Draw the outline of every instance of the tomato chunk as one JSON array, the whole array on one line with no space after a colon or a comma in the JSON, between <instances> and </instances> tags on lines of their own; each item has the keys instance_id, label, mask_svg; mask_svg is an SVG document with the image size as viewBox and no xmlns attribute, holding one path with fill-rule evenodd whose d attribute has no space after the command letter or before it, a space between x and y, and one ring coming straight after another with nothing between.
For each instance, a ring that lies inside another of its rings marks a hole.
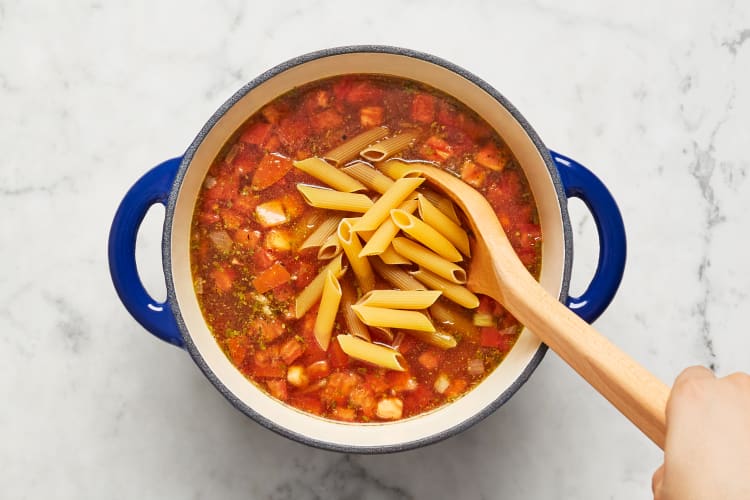
<instances>
[{"instance_id":1,"label":"tomato chunk","mask_svg":"<svg viewBox=\"0 0 750 500\"><path fill-rule=\"evenodd\" d=\"M461 170L461 178L467 183L476 188L480 188L484 184L487 174L486 170L478 166L472 160L468 160L463 163Z\"/></svg>"},{"instance_id":2,"label":"tomato chunk","mask_svg":"<svg viewBox=\"0 0 750 500\"><path fill-rule=\"evenodd\" d=\"M241 135L239 141L260 146L263 146L270 133L272 126L270 123L258 122L247 128Z\"/></svg>"},{"instance_id":3,"label":"tomato chunk","mask_svg":"<svg viewBox=\"0 0 750 500\"><path fill-rule=\"evenodd\" d=\"M367 106L360 109L360 123L364 128L378 126L383 123L384 115L384 110L382 106Z\"/></svg>"},{"instance_id":4,"label":"tomato chunk","mask_svg":"<svg viewBox=\"0 0 750 500\"><path fill-rule=\"evenodd\" d=\"M218 291L223 292L229 291L232 287L234 280L236 276L236 272L232 269L217 268L212 270L211 274L216 287Z\"/></svg>"},{"instance_id":5,"label":"tomato chunk","mask_svg":"<svg viewBox=\"0 0 750 500\"><path fill-rule=\"evenodd\" d=\"M283 361L288 365L290 365L298 358L304 353L305 348L302 342L296 338L292 338L280 346L280 355Z\"/></svg>"},{"instance_id":6,"label":"tomato chunk","mask_svg":"<svg viewBox=\"0 0 750 500\"><path fill-rule=\"evenodd\" d=\"M411 106L411 115L413 120L423 123L430 123L435 120L435 97L428 94L421 94L421 93L414 96Z\"/></svg>"},{"instance_id":7,"label":"tomato chunk","mask_svg":"<svg viewBox=\"0 0 750 500\"><path fill-rule=\"evenodd\" d=\"M283 178L293 165L290 159L277 153L265 154L261 160L259 165L252 178L251 187L253 190L258 191L268 188Z\"/></svg>"},{"instance_id":8,"label":"tomato chunk","mask_svg":"<svg viewBox=\"0 0 750 500\"><path fill-rule=\"evenodd\" d=\"M318 132L333 129L340 127L343 122L343 118L335 109L327 109L312 116L311 121L314 129Z\"/></svg>"},{"instance_id":9,"label":"tomato chunk","mask_svg":"<svg viewBox=\"0 0 750 500\"><path fill-rule=\"evenodd\" d=\"M266 384L271 395L282 401L286 401L288 398L288 388L286 380L280 379L270 379L272 380L267 380Z\"/></svg>"},{"instance_id":10,"label":"tomato chunk","mask_svg":"<svg viewBox=\"0 0 750 500\"><path fill-rule=\"evenodd\" d=\"M493 143L489 142L476 153L474 158L475 162L489 169L497 171L503 170L510 159L509 153L506 148L500 149Z\"/></svg>"},{"instance_id":11,"label":"tomato chunk","mask_svg":"<svg viewBox=\"0 0 750 500\"><path fill-rule=\"evenodd\" d=\"M283 265L277 262L272 265L255 278L252 283L258 293L264 293L289 281L291 277L289 273Z\"/></svg>"}]
</instances>

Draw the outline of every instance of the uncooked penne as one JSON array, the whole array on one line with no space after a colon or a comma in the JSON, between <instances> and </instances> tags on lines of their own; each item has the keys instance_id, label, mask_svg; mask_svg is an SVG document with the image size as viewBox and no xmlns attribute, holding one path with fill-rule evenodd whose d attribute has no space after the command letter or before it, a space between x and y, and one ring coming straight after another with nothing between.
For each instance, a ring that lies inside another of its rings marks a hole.
<instances>
[{"instance_id":1,"label":"uncooked penne","mask_svg":"<svg viewBox=\"0 0 750 500\"><path fill-rule=\"evenodd\" d=\"M349 139L345 142L323 155L324 160L334 166L338 166L343 164L359 155L361 151L380 139L388 135L389 131L387 127L376 127L363 132Z\"/></svg>"},{"instance_id":2,"label":"uncooked penne","mask_svg":"<svg viewBox=\"0 0 750 500\"><path fill-rule=\"evenodd\" d=\"M461 226L440 210L427 199L421 192L418 196L418 208L420 217L423 221L446 237L459 251L468 257L470 254L470 245L467 233Z\"/></svg>"},{"instance_id":3,"label":"uncooked penne","mask_svg":"<svg viewBox=\"0 0 750 500\"><path fill-rule=\"evenodd\" d=\"M345 280L340 284L342 291L342 295L340 307L346 328L348 333L356 337L361 338L369 342L371 340L369 330L350 307L356 303L356 291L350 280Z\"/></svg>"},{"instance_id":4,"label":"uncooked penne","mask_svg":"<svg viewBox=\"0 0 750 500\"><path fill-rule=\"evenodd\" d=\"M413 276L427 287L434 290L438 290L442 292L444 297L461 306L469 309L473 309L479 307L479 298L465 287L446 280L423 268L419 268L418 270L408 273Z\"/></svg>"},{"instance_id":5,"label":"uncooked penne","mask_svg":"<svg viewBox=\"0 0 750 500\"><path fill-rule=\"evenodd\" d=\"M426 314L418 311L393 309L374 307L370 307L357 304L351 307L361 320L368 326L375 326L423 331L434 332L435 328Z\"/></svg>"},{"instance_id":6,"label":"uncooked penne","mask_svg":"<svg viewBox=\"0 0 750 500\"><path fill-rule=\"evenodd\" d=\"M337 339L342 350L349 356L356 359L373 364L380 367L396 371L406 371L405 362L402 356L398 351L382 345L374 344L350 335L338 335Z\"/></svg>"},{"instance_id":7,"label":"uncooked penne","mask_svg":"<svg viewBox=\"0 0 750 500\"><path fill-rule=\"evenodd\" d=\"M382 223L368 240L360 255L365 256L382 254L391 244L392 240L396 237L400 229L390 217ZM408 200L399 205L398 209L410 214L414 212L417 208L417 200Z\"/></svg>"},{"instance_id":8,"label":"uncooked penne","mask_svg":"<svg viewBox=\"0 0 750 500\"><path fill-rule=\"evenodd\" d=\"M338 228L336 228L333 233L329 235L319 248L317 256L318 260L327 260L337 256L341 253L343 249L340 241L336 232Z\"/></svg>"},{"instance_id":9,"label":"uncooked penne","mask_svg":"<svg viewBox=\"0 0 750 500\"><path fill-rule=\"evenodd\" d=\"M394 287L401 290L424 290L428 289L424 285L398 266L389 265L381 260L383 256L371 259L371 263L373 268L378 275Z\"/></svg>"},{"instance_id":10,"label":"uncooked penne","mask_svg":"<svg viewBox=\"0 0 750 500\"><path fill-rule=\"evenodd\" d=\"M379 255L380 259L384 262L389 265L408 265L413 263L401 255L397 253L391 244Z\"/></svg>"},{"instance_id":11,"label":"uncooked penne","mask_svg":"<svg viewBox=\"0 0 750 500\"><path fill-rule=\"evenodd\" d=\"M330 341L331 335L341 299L342 291L339 282L333 273L329 269L326 273L319 309L314 325L313 332L317 342L323 351L327 351Z\"/></svg>"},{"instance_id":12,"label":"uncooked penne","mask_svg":"<svg viewBox=\"0 0 750 500\"><path fill-rule=\"evenodd\" d=\"M390 160L377 164L377 169L384 173L388 177L394 180L404 177L422 177L422 172L419 168L421 162L411 162L395 159L390 159Z\"/></svg>"},{"instance_id":13,"label":"uncooked penne","mask_svg":"<svg viewBox=\"0 0 750 500\"><path fill-rule=\"evenodd\" d=\"M320 158L315 157L311 157L303 160L293 162L294 167L316 178L325 184L341 192L354 192L367 190L366 186L344 172L338 169Z\"/></svg>"},{"instance_id":14,"label":"uncooked penne","mask_svg":"<svg viewBox=\"0 0 750 500\"><path fill-rule=\"evenodd\" d=\"M402 133L374 144L362 150L359 154L367 160L374 162L380 162L405 149L419 136L416 132L404 132Z\"/></svg>"},{"instance_id":15,"label":"uncooked penne","mask_svg":"<svg viewBox=\"0 0 750 500\"><path fill-rule=\"evenodd\" d=\"M446 325L465 336L474 336L478 335L479 330L473 323L471 315L464 309L450 302L447 302L443 299L438 301L429 308L429 312L434 323L438 325L439 330L441 325Z\"/></svg>"},{"instance_id":16,"label":"uncooked penne","mask_svg":"<svg viewBox=\"0 0 750 500\"><path fill-rule=\"evenodd\" d=\"M374 273L367 257L359 257L362 247L361 243L358 236L352 229L353 224L352 219L344 219L340 222L337 234L343 250L346 255L350 265L363 293L374 289L375 280Z\"/></svg>"},{"instance_id":17,"label":"uncooked penne","mask_svg":"<svg viewBox=\"0 0 750 500\"><path fill-rule=\"evenodd\" d=\"M425 178L403 178L396 181L357 221L352 230L357 232L377 229L389 216L390 210L396 208L410 196L418 186L424 182Z\"/></svg>"},{"instance_id":18,"label":"uncooked penne","mask_svg":"<svg viewBox=\"0 0 750 500\"><path fill-rule=\"evenodd\" d=\"M422 267L456 284L462 284L466 283L467 277L465 270L453 263L441 257L423 246L404 237L396 237L392 243L396 252Z\"/></svg>"},{"instance_id":19,"label":"uncooked penne","mask_svg":"<svg viewBox=\"0 0 750 500\"><path fill-rule=\"evenodd\" d=\"M409 310L419 310L426 309L432 305L440 296L442 292L435 290L372 290L361 297L357 304L370 307L376 307Z\"/></svg>"},{"instance_id":20,"label":"uncooked penne","mask_svg":"<svg viewBox=\"0 0 750 500\"><path fill-rule=\"evenodd\" d=\"M368 164L364 162L359 161L347 166L342 169L346 173L359 181L370 189L381 194L388 190L393 185L394 181L390 178Z\"/></svg>"},{"instance_id":21,"label":"uncooked penne","mask_svg":"<svg viewBox=\"0 0 750 500\"><path fill-rule=\"evenodd\" d=\"M310 248L320 247L332 235L336 233L339 223L343 216L338 215L334 215L328 217L322 221L308 237L302 243L298 249L303 250Z\"/></svg>"},{"instance_id":22,"label":"uncooked penne","mask_svg":"<svg viewBox=\"0 0 750 500\"><path fill-rule=\"evenodd\" d=\"M373 202L366 195L357 193L349 193L303 184L297 184L297 189L302 195L306 203L312 206L320 208L360 213L365 213L373 206Z\"/></svg>"},{"instance_id":23,"label":"uncooked penne","mask_svg":"<svg viewBox=\"0 0 750 500\"><path fill-rule=\"evenodd\" d=\"M440 211L456 223L460 225L460 221L454 203L448 198L430 189L423 188L419 191L428 200Z\"/></svg>"},{"instance_id":24,"label":"uncooked penne","mask_svg":"<svg viewBox=\"0 0 750 500\"><path fill-rule=\"evenodd\" d=\"M332 271L337 278L341 277L347 268L342 267L342 256L340 255L326 265L321 271L297 296L295 300L295 317L299 319L320 299L322 292L326 275L328 271Z\"/></svg>"},{"instance_id":25,"label":"uncooked penne","mask_svg":"<svg viewBox=\"0 0 750 500\"><path fill-rule=\"evenodd\" d=\"M456 347L457 341L455 337L448 333L438 330L434 332L426 332L411 330L403 330L404 332L421 340L444 350Z\"/></svg>"},{"instance_id":26,"label":"uncooked penne","mask_svg":"<svg viewBox=\"0 0 750 500\"><path fill-rule=\"evenodd\" d=\"M462 255L450 241L437 230L416 217L402 210L394 209L390 211L391 218L395 225L405 233L417 241L445 259L451 262L458 262L462 260Z\"/></svg>"}]
</instances>

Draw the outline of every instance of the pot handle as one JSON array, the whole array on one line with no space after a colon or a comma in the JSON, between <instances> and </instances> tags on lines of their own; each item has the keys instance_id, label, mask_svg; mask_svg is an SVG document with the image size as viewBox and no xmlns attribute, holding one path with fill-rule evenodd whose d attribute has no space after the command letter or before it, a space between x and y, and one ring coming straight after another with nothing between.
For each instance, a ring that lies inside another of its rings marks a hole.
<instances>
[{"instance_id":1,"label":"pot handle","mask_svg":"<svg viewBox=\"0 0 750 500\"><path fill-rule=\"evenodd\" d=\"M150 296L144 287L138 274L135 257L136 238L141 224L149 208L156 203L166 204L177 171L182 161L182 156L168 160L153 168L139 179L129 190L118 207L110 230L108 246L109 267L114 286L123 304L133 317L148 331L162 340L179 347L184 347L181 334L168 302L158 302Z\"/></svg>"},{"instance_id":2,"label":"pot handle","mask_svg":"<svg viewBox=\"0 0 750 500\"><path fill-rule=\"evenodd\" d=\"M599 255L597 267L593 278L587 289L578 297L569 296L565 304L584 320L590 323L596 320L610 304L621 282L626 259L626 237L622 216L614 199L604 184L587 168L566 156L550 151L559 172L567 198L575 197L582 200L594 218L599 240Z\"/></svg>"}]
</instances>

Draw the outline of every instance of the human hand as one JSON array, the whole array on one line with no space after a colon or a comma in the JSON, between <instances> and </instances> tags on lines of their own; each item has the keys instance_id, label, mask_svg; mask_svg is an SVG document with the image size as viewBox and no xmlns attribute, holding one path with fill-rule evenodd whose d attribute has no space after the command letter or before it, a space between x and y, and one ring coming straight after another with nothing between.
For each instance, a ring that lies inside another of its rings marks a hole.
<instances>
[{"instance_id":1,"label":"human hand","mask_svg":"<svg viewBox=\"0 0 750 500\"><path fill-rule=\"evenodd\" d=\"M682 372L675 381L666 409L667 430L663 465L653 474L652 485L655 500L750 500L750 374L738 373L717 379L711 371L703 367L690 367Z\"/></svg>"}]
</instances>

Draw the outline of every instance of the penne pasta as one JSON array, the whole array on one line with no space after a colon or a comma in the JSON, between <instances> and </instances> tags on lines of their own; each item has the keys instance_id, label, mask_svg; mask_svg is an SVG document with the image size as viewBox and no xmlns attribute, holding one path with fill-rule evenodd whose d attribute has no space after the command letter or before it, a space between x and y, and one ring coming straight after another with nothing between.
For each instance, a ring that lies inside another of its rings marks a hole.
<instances>
[{"instance_id":1,"label":"penne pasta","mask_svg":"<svg viewBox=\"0 0 750 500\"><path fill-rule=\"evenodd\" d=\"M394 209L390 211L391 218L395 225L405 233L443 258L451 262L458 262L462 260L462 255L449 240L438 231L421 220L402 210Z\"/></svg>"},{"instance_id":2,"label":"penne pasta","mask_svg":"<svg viewBox=\"0 0 750 500\"><path fill-rule=\"evenodd\" d=\"M382 194L386 191L393 185L394 181L376 169L372 167L367 163L359 161L349 165L342 169L346 173L374 191Z\"/></svg>"},{"instance_id":3,"label":"penne pasta","mask_svg":"<svg viewBox=\"0 0 750 500\"><path fill-rule=\"evenodd\" d=\"M419 310L426 309L432 305L440 296L442 292L434 290L372 290L364 295L356 304L371 307L375 307L410 310Z\"/></svg>"},{"instance_id":4,"label":"penne pasta","mask_svg":"<svg viewBox=\"0 0 750 500\"><path fill-rule=\"evenodd\" d=\"M434 332L426 332L410 330L403 330L408 334L415 337L424 342L428 343L444 350L456 347L457 341L455 337L448 333L438 330Z\"/></svg>"},{"instance_id":5,"label":"penne pasta","mask_svg":"<svg viewBox=\"0 0 750 500\"><path fill-rule=\"evenodd\" d=\"M378 255L383 253L390 246L392 241L398 233L400 229L390 217L379 226L372 236L367 239L367 243L360 254L360 256ZM414 212L417 208L417 200L408 200L399 205L398 209L410 214Z\"/></svg>"},{"instance_id":6,"label":"penne pasta","mask_svg":"<svg viewBox=\"0 0 750 500\"><path fill-rule=\"evenodd\" d=\"M342 265L342 257L339 256L327 264L321 271L297 296L295 300L295 318L299 319L320 299L322 292L326 274L330 270L337 278L342 276L346 270Z\"/></svg>"},{"instance_id":7,"label":"penne pasta","mask_svg":"<svg viewBox=\"0 0 750 500\"><path fill-rule=\"evenodd\" d=\"M468 257L470 256L470 245L467 233L463 228L429 201L424 194L420 193L418 196L418 208L420 217L423 221L446 237L459 251Z\"/></svg>"},{"instance_id":8,"label":"penne pasta","mask_svg":"<svg viewBox=\"0 0 750 500\"><path fill-rule=\"evenodd\" d=\"M405 365L405 361L399 352L391 348L381 345L371 343L350 335L338 335L337 339L342 350L349 356L358 360L370 363L383 368L398 371L406 371Z\"/></svg>"},{"instance_id":9,"label":"penne pasta","mask_svg":"<svg viewBox=\"0 0 750 500\"><path fill-rule=\"evenodd\" d=\"M393 309L376 307L370 307L357 304L351 307L357 315L366 325L393 328L399 328L422 331L434 332L435 328L426 314L418 311Z\"/></svg>"},{"instance_id":10,"label":"penne pasta","mask_svg":"<svg viewBox=\"0 0 750 500\"><path fill-rule=\"evenodd\" d=\"M363 191L368 190L366 186L337 168L331 165L322 159L315 157L311 157L304 160L293 162L294 167L314 177L330 187L342 192L350 192Z\"/></svg>"},{"instance_id":11,"label":"penne pasta","mask_svg":"<svg viewBox=\"0 0 750 500\"><path fill-rule=\"evenodd\" d=\"M450 199L431 190L422 188L419 192L438 209L456 223L460 225L461 222L459 218L454 204Z\"/></svg>"},{"instance_id":12,"label":"penne pasta","mask_svg":"<svg viewBox=\"0 0 750 500\"><path fill-rule=\"evenodd\" d=\"M342 295L340 308L348 333L356 337L361 338L369 342L371 340L369 330L350 307L356 303L356 291L350 280L345 280L341 283ZM388 334L391 335L389 330Z\"/></svg>"},{"instance_id":13,"label":"penne pasta","mask_svg":"<svg viewBox=\"0 0 750 500\"><path fill-rule=\"evenodd\" d=\"M461 306L470 309L476 309L479 305L479 298L465 287L451 282L440 277L424 269L420 268L409 273L426 286L431 289L441 291L444 297Z\"/></svg>"},{"instance_id":14,"label":"penne pasta","mask_svg":"<svg viewBox=\"0 0 750 500\"><path fill-rule=\"evenodd\" d=\"M403 237L394 238L393 245L395 250L401 255L422 267L454 283L461 284L466 283L467 277L465 270L453 263L448 261L419 244Z\"/></svg>"},{"instance_id":15,"label":"penne pasta","mask_svg":"<svg viewBox=\"0 0 750 500\"><path fill-rule=\"evenodd\" d=\"M371 146L367 147L360 152L360 155L367 160L374 162L380 162L405 149L419 136L416 132L405 132L376 143Z\"/></svg>"},{"instance_id":16,"label":"penne pasta","mask_svg":"<svg viewBox=\"0 0 750 500\"><path fill-rule=\"evenodd\" d=\"M342 252L342 247L338 236L335 231L333 234L329 235L323 243L319 248L317 256L318 260L327 260L332 258L338 255Z\"/></svg>"},{"instance_id":17,"label":"penne pasta","mask_svg":"<svg viewBox=\"0 0 750 500\"><path fill-rule=\"evenodd\" d=\"M394 180L405 177L422 177L422 172L419 168L420 162L409 162L396 159L392 159L378 164L377 168L387 176Z\"/></svg>"},{"instance_id":18,"label":"penne pasta","mask_svg":"<svg viewBox=\"0 0 750 500\"><path fill-rule=\"evenodd\" d=\"M323 155L323 159L330 164L337 167L356 157L363 149L389 134L388 128L384 127L376 127L361 133L349 139L345 142Z\"/></svg>"},{"instance_id":19,"label":"penne pasta","mask_svg":"<svg viewBox=\"0 0 750 500\"><path fill-rule=\"evenodd\" d=\"M433 321L439 325L446 325L452 327L450 328L466 336L477 337L479 330L473 323L471 315L461 308L450 302L439 300L428 309Z\"/></svg>"},{"instance_id":20,"label":"penne pasta","mask_svg":"<svg viewBox=\"0 0 750 500\"><path fill-rule=\"evenodd\" d=\"M336 233L339 223L343 216L337 215L326 217L303 242L299 248L301 250L318 247L322 246L330 236Z\"/></svg>"},{"instance_id":21,"label":"penne pasta","mask_svg":"<svg viewBox=\"0 0 750 500\"><path fill-rule=\"evenodd\" d=\"M353 228L355 232L375 230L389 217L389 213L391 209L396 208L410 196L418 186L424 182L424 178L403 178L396 181L357 221Z\"/></svg>"},{"instance_id":22,"label":"penne pasta","mask_svg":"<svg viewBox=\"0 0 750 500\"><path fill-rule=\"evenodd\" d=\"M349 193L342 192L320 187L302 184L297 184L297 189L302 195L306 203L315 207L327 209L361 213L365 213L373 206L373 202L365 194Z\"/></svg>"},{"instance_id":23,"label":"penne pasta","mask_svg":"<svg viewBox=\"0 0 750 500\"><path fill-rule=\"evenodd\" d=\"M391 243L379 256L382 260L384 262L389 265L408 265L413 263L401 255L397 253Z\"/></svg>"},{"instance_id":24,"label":"penne pasta","mask_svg":"<svg viewBox=\"0 0 750 500\"><path fill-rule=\"evenodd\" d=\"M388 265L381 260L382 256L378 258L371 259L372 266L379 276L396 288L402 290L426 290L426 287L407 272L396 266Z\"/></svg>"},{"instance_id":25,"label":"penne pasta","mask_svg":"<svg viewBox=\"0 0 750 500\"><path fill-rule=\"evenodd\" d=\"M331 335L341 299L342 291L339 283L333 272L328 270L324 279L324 284L319 308L313 328L313 332L316 340L322 350L327 351L330 341Z\"/></svg>"},{"instance_id":26,"label":"penne pasta","mask_svg":"<svg viewBox=\"0 0 750 500\"><path fill-rule=\"evenodd\" d=\"M362 247L361 243L358 236L352 229L353 223L353 219L344 219L339 223L338 234L338 238L351 267L363 293L372 290L375 284L375 277L371 266L367 257L359 257Z\"/></svg>"}]
</instances>

